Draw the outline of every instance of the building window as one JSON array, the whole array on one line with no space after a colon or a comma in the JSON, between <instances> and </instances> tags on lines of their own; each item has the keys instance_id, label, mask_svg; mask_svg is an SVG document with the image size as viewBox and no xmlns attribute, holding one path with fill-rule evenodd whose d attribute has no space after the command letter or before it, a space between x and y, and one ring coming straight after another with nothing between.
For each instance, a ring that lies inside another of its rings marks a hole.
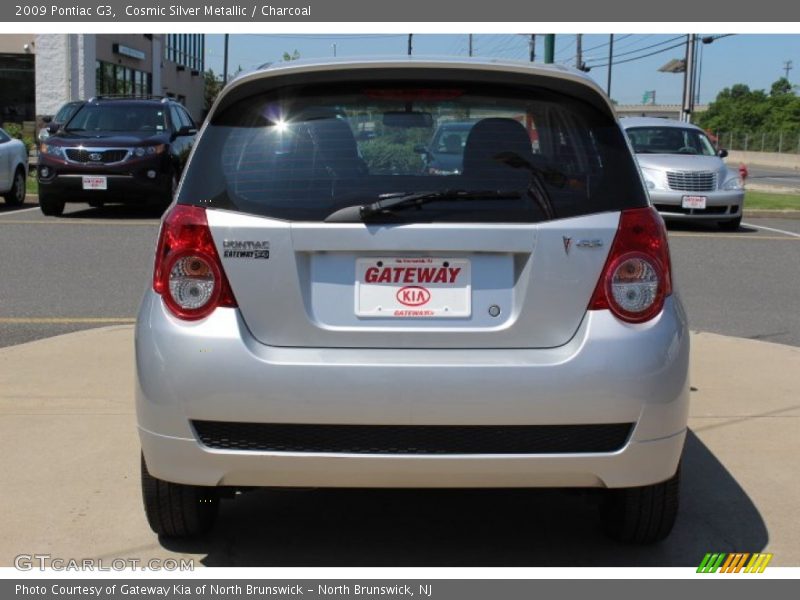
<instances>
[{"instance_id":1,"label":"building window","mask_svg":"<svg viewBox=\"0 0 800 600\"><path fill-rule=\"evenodd\" d=\"M96 61L96 90L98 95L148 96L152 94L152 77L150 73L102 61Z\"/></svg>"},{"instance_id":2,"label":"building window","mask_svg":"<svg viewBox=\"0 0 800 600\"><path fill-rule=\"evenodd\" d=\"M204 71L204 60L205 38L204 34L169 34L165 36L166 43L164 55L167 60L192 70Z\"/></svg>"}]
</instances>

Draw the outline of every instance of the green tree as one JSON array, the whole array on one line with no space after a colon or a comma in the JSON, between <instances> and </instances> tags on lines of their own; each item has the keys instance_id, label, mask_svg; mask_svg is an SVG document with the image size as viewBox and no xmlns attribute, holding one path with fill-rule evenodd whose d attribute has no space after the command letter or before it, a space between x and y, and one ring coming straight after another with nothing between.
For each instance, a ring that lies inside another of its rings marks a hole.
<instances>
[{"instance_id":1,"label":"green tree","mask_svg":"<svg viewBox=\"0 0 800 600\"><path fill-rule=\"evenodd\" d=\"M204 102L204 110L209 111L212 105L223 86L222 77L215 74L212 69L207 69L204 74L205 84L204 93L205 97Z\"/></svg>"},{"instance_id":2,"label":"green tree","mask_svg":"<svg viewBox=\"0 0 800 600\"><path fill-rule=\"evenodd\" d=\"M771 97L775 97L792 93L792 86L787 78L783 77L778 80L772 84L770 94Z\"/></svg>"}]
</instances>

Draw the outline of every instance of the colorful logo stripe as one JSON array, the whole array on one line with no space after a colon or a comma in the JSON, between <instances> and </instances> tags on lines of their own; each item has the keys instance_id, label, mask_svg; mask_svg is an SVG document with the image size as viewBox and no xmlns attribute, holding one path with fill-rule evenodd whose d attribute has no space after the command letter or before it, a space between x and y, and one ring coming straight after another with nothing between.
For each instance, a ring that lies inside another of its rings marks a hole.
<instances>
[{"instance_id":1,"label":"colorful logo stripe","mask_svg":"<svg viewBox=\"0 0 800 600\"><path fill-rule=\"evenodd\" d=\"M773 556L771 553L707 553L704 557L697 569L697 573L737 573L741 572L748 573L763 573Z\"/></svg>"}]
</instances>

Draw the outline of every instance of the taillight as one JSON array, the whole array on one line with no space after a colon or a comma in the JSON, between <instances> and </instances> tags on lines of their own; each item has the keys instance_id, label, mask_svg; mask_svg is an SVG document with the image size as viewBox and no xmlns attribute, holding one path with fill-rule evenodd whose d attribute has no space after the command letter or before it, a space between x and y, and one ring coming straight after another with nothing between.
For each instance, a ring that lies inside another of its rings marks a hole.
<instances>
[{"instance_id":1,"label":"taillight","mask_svg":"<svg viewBox=\"0 0 800 600\"><path fill-rule=\"evenodd\" d=\"M671 267L666 232L661 216L651 207L622 211L618 229L604 268L589 305L588 310L610 310L621 320L632 323L641 323L649 320L661 312L666 297L671 294Z\"/></svg>"},{"instance_id":2,"label":"taillight","mask_svg":"<svg viewBox=\"0 0 800 600\"><path fill-rule=\"evenodd\" d=\"M176 205L165 217L160 233L156 253L153 284L154 291L161 295L168 309L180 319L194 320L206 317L217 307L236 307L236 301L224 272L209 229L205 209L192 206Z\"/></svg>"}]
</instances>

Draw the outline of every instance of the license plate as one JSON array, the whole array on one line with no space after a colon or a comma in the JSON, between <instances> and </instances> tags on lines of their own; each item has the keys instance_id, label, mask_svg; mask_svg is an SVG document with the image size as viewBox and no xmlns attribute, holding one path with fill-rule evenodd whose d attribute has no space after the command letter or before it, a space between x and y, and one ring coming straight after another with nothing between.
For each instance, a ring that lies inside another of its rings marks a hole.
<instances>
[{"instance_id":1,"label":"license plate","mask_svg":"<svg viewBox=\"0 0 800 600\"><path fill-rule=\"evenodd\" d=\"M471 266L469 260L446 258L409 258L389 257L385 258L360 258L356 259L355 304L355 314L360 317L389 318L462 318L471 316Z\"/></svg>"},{"instance_id":2,"label":"license plate","mask_svg":"<svg viewBox=\"0 0 800 600\"><path fill-rule=\"evenodd\" d=\"M704 196L683 196L682 201L682 208L693 209L706 209L706 204L707 198Z\"/></svg>"},{"instance_id":3,"label":"license plate","mask_svg":"<svg viewBox=\"0 0 800 600\"><path fill-rule=\"evenodd\" d=\"M82 184L83 190L107 190L107 176L83 176L82 180Z\"/></svg>"}]
</instances>

